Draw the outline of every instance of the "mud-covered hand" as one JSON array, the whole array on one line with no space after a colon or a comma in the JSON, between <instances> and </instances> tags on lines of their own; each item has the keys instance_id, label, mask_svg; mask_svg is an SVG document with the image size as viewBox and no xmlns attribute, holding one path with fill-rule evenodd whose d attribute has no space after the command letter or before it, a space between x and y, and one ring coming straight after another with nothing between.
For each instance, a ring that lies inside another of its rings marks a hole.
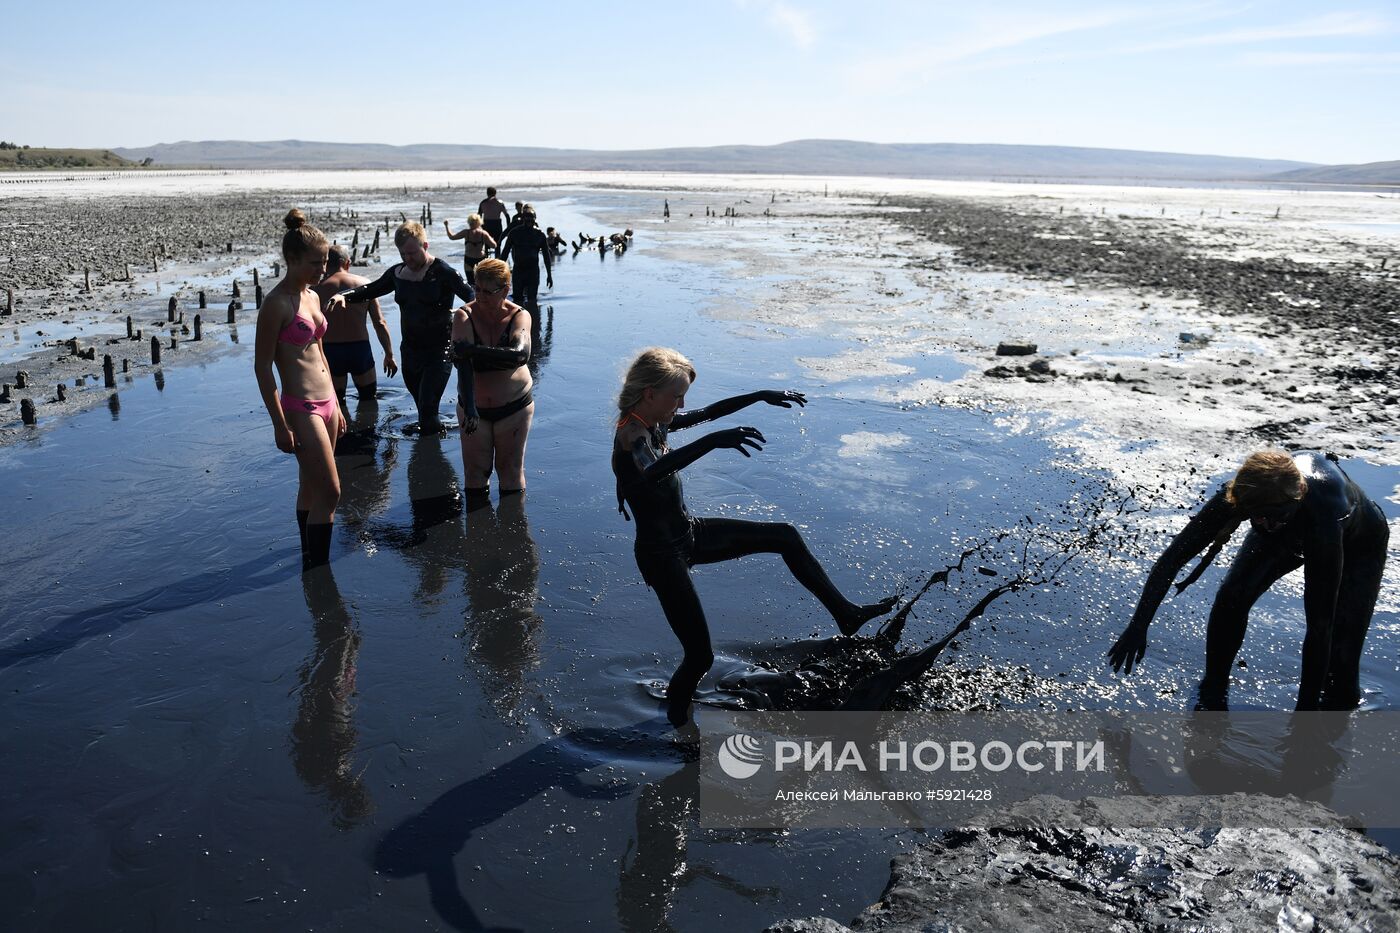
<instances>
[{"instance_id":1,"label":"mud-covered hand","mask_svg":"<svg viewBox=\"0 0 1400 933\"><path fill-rule=\"evenodd\" d=\"M342 292L331 296L323 306L323 313L330 313L338 310L342 310L346 307L347 303L345 296L346 293Z\"/></svg>"},{"instance_id":2,"label":"mud-covered hand","mask_svg":"<svg viewBox=\"0 0 1400 933\"><path fill-rule=\"evenodd\" d=\"M1147 627L1133 622L1123 632L1106 654L1114 671L1118 672L1121 668L1125 675L1130 675L1136 666L1140 664L1147 647Z\"/></svg>"},{"instance_id":3,"label":"mud-covered hand","mask_svg":"<svg viewBox=\"0 0 1400 933\"><path fill-rule=\"evenodd\" d=\"M295 453L297 446L296 436L289 426L275 427L274 426L275 439L275 443L278 449L285 453Z\"/></svg>"},{"instance_id":4,"label":"mud-covered hand","mask_svg":"<svg viewBox=\"0 0 1400 933\"><path fill-rule=\"evenodd\" d=\"M461 430L463 434L468 435L475 433L479 425L479 415L464 415L461 420Z\"/></svg>"},{"instance_id":5,"label":"mud-covered hand","mask_svg":"<svg viewBox=\"0 0 1400 933\"><path fill-rule=\"evenodd\" d=\"M805 394L792 390L761 390L758 394L759 400L771 405L787 408L791 408L794 404L800 407L804 407L807 401Z\"/></svg>"},{"instance_id":6,"label":"mud-covered hand","mask_svg":"<svg viewBox=\"0 0 1400 933\"><path fill-rule=\"evenodd\" d=\"M756 428L749 426L743 426L716 432L708 436L715 449L729 448L736 449L747 457L752 455L748 451L749 446L756 451L761 451L766 440Z\"/></svg>"}]
</instances>

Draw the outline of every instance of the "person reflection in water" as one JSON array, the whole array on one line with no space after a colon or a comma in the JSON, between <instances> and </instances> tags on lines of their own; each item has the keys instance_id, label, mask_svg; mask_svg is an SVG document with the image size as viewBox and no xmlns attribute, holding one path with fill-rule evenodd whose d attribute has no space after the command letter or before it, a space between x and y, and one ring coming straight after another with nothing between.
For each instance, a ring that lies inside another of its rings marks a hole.
<instances>
[{"instance_id":1,"label":"person reflection in water","mask_svg":"<svg viewBox=\"0 0 1400 933\"><path fill-rule=\"evenodd\" d=\"M1153 566L1130 624L1106 654L1114 670L1130 674L1146 653L1146 632L1173 578L1190 559L1210 544L1210 549L1192 573L1176 586L1178 593L1195 581L1220 551L1240 524L1249 521L1250 529L1212 605L1207 628L1205 673L1199 688L1198 709L1226 709L1230 671L1242 645L1251 607L1278 579L1301 566L1304 570L1304 607L1306 624L1296 710L1350 710L1360 702L1359 666L1364 640L1371 620L1387 558L1389 530L1384 514L1330 457L1314 452L1260 451L1249 456L1235 477L1214 495L1175 538Z\"/></svg>"},{"instance_id":2,"label":"person reflection in water","mask_svg":"<svg viewBox=\"0 0 1400 933\"><path fill-rule=\"evenodd\" d=\"M892 596L871 605L854 604L837 589L793 525L718 518L694 518L687 512L679 471L715 450L732 449L750 457L749 449L761 450L765 439L755 428L746 426L713 432L674 451L668 446L668 432L712 421L760 402L786 408L805 405L806 397L795 391L765 390L728 398L701 409L682 411L686 394L697 375L691 362L674 349L648 348L630 366L617 402L619 412L612 454L619 510L627 518L624 502L631 507L636 526L635 557L644 581L655 590L668 622L683 646L684 658L667 687L667 717L677 727L688 721L692 694L714 661L707 621L689 572L693 565L719 562L762 553L780 554L794 578L821 601L844 635L852 635L870 620L891 611L898 598Z\"/></svg>"},{"instance_id":3,"label":"person reflection in water","mask_svg":"<svg viewBox=\"0 0 1400 933\"><path fill-rule=\"evenodd\" d=\"M495 511L485 496L467 496L466 535L466 586L468 601L465 634L471 657L482 664L488 698L503 718L517 720L522 716L526 673L539 665L539 633L542 621L536 611L540 565L539 554L528 527L524 496L505 497Z\"/></svg>"},{"instance_id":4,"label":"person reflection in water","mask_svg":"<svg viewBox=\"0 0 1400 933\"><path fill-rule=\"evenodd\" d=\"M323 566L303 575L304 596L313 624L314 647L299 671L300 688L297 717L291 728L291 759L297 774L309 789L324 795L330 805L333 824L340 829L351 829L373 811L368 790L352 759L358 739L353 720L356 666L361 636L344 603L329 566Z\"/></svg>"}]
</instances>

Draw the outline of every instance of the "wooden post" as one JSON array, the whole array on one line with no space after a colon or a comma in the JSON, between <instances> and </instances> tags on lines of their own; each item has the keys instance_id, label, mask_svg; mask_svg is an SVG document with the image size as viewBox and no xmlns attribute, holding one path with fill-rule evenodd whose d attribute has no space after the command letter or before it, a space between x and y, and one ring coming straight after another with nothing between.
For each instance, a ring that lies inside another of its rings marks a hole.
<instances>
[{"instance_id":1,"label":"wooden post","mask_svg":"<svg viewBox=\"0 0 1400 933\"><path fill-rule=\"evenodd\" d=\"M5 314L9 315L13 313L14 305L14 293L13 288L6 288L7 296Z\"/></svg>"},{"instance_id":2,"label":"wooden post","mask_svg":"<svg viewBox=\"0 0 1400 933\"><path fill-rule=\"evenodd\" d=\"M67 395L66 385L60 382L56 386L56 393L57 401L62 402L66 401Z\"/></svg>"},{"instance_id":3,"label":"wooden post","mask_svg":"<svg viewBox=\"0 0 1400 933\"><path fill-rule=\"evenodd\" d=\"M151 361L152 365L159 365L161 360L161 349L159 340L155 335L150 339Z\"/></svg>"},{"instance_id":4,"label":"wooden post","mask_svg":"<svg viewBox=\"0 0 1400 933\"><path fill-rule=\"evenodd\" d=\"M129 373L130 369L130 363L129 359L123 357L122 366L122 373Z\"/></svg>"},{"instance_id":5,"label":"wooden post","mask_svg":"<svg viewBox=\"0 0 1400 933\"><path fill-rule=\"evenodd\" d=\"M84 291L89 293L91 292L90 273L90 268L84 268Z\"/></svg>"},{"instance_id":6,"label":"wooden post","mask_svg":"<svg viewBox=\"0 0 1400 933\"><path fill-rule=\"evenodd\" d=\"M375 232L371 249L374 253L378 254L379 248L380 233L377 229Z\"/></svg>"},{"instance_id":7,"label":"wooden post","mask_svg":"<svg viewBox=\"0 0 1400 933\"><path fill-rule=\"evenodd\" d=\"M172 335L170 338L170 349L173 350L178 347L178 338Z\"/></svg>"},{"instance_id":8,"label":"wooden post","mask_svg":"<svg viewBox=\"0 0 1400 933\"><path fill-rule=\"evenodd\" d=\"M241 290L236 279L234 279L232 285L232 298L237 299L241 299Z\"/></svg>"},{"instance_id":9,"label":"wooden post","mask_svg":"<svg viewBox=\"0 0 1400 933\"><path fill-rule=\"evenodd\" d=\"M105 387L110 388L115 386L115 372L113 360L110 355L104 355L103 362L103 375Z\"/></svg>"},{"instance_id":10,"label":"wooden post","mask_svg":"<svg viewBox=\"0 0 1400 933\"><path fill-rule=\"evenodd\" d=\"M260 310L263 300L263 288L258 284L255 288L255 308Z\"/></svg>"},{"instance_id":11,"label":"wooden post","mask_svg":"<svg viewBox=\"0 0 1400 933\"><path fill-rule=\"evenodd\" d=\"M131 272L129 263L124 263L124 280L128 282L132 281Z\"/></svg>"},{"instance_id":12,"label":"wooden post","mask_svg":"<svg viewBox=\"0 0 1400 933\"><path fill-rule=\"evenodd\" d=\"M260 280L259 275L259 271L256 266L252 270L253 278L253 282L256 288L259 284Z\"/></svg>"},{"instance_id":13,"label":"wooden post","mask_svg":"<svg viewBox=\"0 0 1400 933\"><path fill-rule=\"evenodd\" d=\"M23 423L28 426L34 426L36 423L35 406L32 400L28 398L21 399L21 413Z\"/></svg>"},{"instance_id":14,"label":"wooden post","mask_svg":"<svg viewBox=\"0 0 1400 933\"><path fill-rule=\"evenodd\" d=\"M226 244L226 253L233 253L233 245L231 241Z\"/></svg>"},{"instance_id":15,"label":"wooden post","mask_svg":"<svg viewBox=\"0 0 1400 933\"><path fill-rule=\"evenodd\" d=\"M359 230L355 229L350 248L350 256L353 258L358 248L359 240Z\"/></svg>"},{"instance_id":16,"label":"wooden post","mask_svg":"<svg viewBox=\"0 0 1400 933\"><path fill-rule=\"evenodd\" d=\"M280 262L275 261L273 264L274 278L281 278L281 269Z\"/></svg>"},{"instance_id":17,"label":"wooden post","mask_svg":"<svg viewBox=\"0 0 1400 933\"><path fill-rule=\"evenodd\" d=\"M194 334L193 338L196 342L202 340L202 319L201 315L196 314L194 318Z\"/></svg>"},{"instance_id":18,"label":"wooden post","mask_svg":"<svg viewBox=\"0 0 1400 933\"><path fill-rule=\"evenodd\" d=\"M207 300L205 290L200 290L198 294L198 307L202 310L207 308Z\"/></svg>"},{"instance_id":19,"label":"wooden post","mask_svg":"<svg viewBox=\"0 0 1400 933\"><path fill-rule=\"evenodd\" d=\"M228 306L226 324L234 324L236 321L236 312L238 303L235 301L231 301Z\"/></svg>"},{"instance_id":20,"label":"wooden post","mask_svg":"<svg viewBox=\"0 0 1400 933\"><path fill-rule=\"evenodd\" d=\"M370 248L367 244L366 246L364 246L361 258L364 260L368 260L370 253Z\"/></svg>"},{"instance_id":21,"label":"wooden post","mask_svg":"<svg viewBox=\"0 0 1400 933\"><path fill-rule=\"evenodd\" d=\"M431 202L429 201L426 205L426 216L427 224L431 225L433 221L433 216L431 208Z\"/></svg>"},{"instance_id":22,"label":"wooden post","mask_svg":"<svg viewBox=\"0 0 1400 933\"><path fill-rule=\"evenodd\" d=\"M1380 271L1385 271L1388 260L1388 256L1384 258L1382 258L1380 266Z\"/></svg>"},{"instance_id":23,"label":"wooden post","mask_svg":"<svg viewBox=\"0 0 1400 933\"><path fill-rule=\"evenodd\" d=\"M0 403L9 403L11 400L11 385L7 383L0 384Z\"/></svg>"},{"instance_id":24,"label":"wooden post","mask_svg":"<svg viewBox=\"0 0 1400 933\"><path fill-rule=\"evenodd\" d=\"M17 371L15 388L22 390L28 388L28 383L29 375L27 371Z\"/></svg>"},{"instance_id":25,"label":"wooden post","mask_svg":"<svg viewBox=\"0 0 1400 933\"><path fill-rule=\"evenodd\" d=\"M387 234L389 227L389 218L386 216L383 223L383 232Z\"/></svg>"},{"instance_id":26,"label":"wooden post","mask_svg":"<svg viewBox=\"0 0 1400 933\"><path fill-rule=\"evenodd\" d=\"M177 308L177 301L175 297L171 296L168 302L167 315L168 322L174 322Z\"/></svg>"},{"instance_id":27,"label":"wooden post","mask_svg":"<svg viewBox=\"0 0 1400 933\"><path fill-rule=\"evenodd\" d=\"M152 256L152 269L153 273L159 272L158 265L158 261L156 252L153 251Z\"/></svg>"}]
</instances>

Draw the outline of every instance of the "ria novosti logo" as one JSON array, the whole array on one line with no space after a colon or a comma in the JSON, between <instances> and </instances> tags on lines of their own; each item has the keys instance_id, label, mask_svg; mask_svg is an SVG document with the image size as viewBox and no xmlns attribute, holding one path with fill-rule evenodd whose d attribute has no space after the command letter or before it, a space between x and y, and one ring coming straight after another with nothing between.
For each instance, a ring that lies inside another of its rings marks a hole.
<instances>
[{"instance_id":1,"label":"ria novosti logo","mask_svg":"<svg viewBox=\"0 0 1400 933\"><path fill-rule=\"evenodd\" d=\"M737 733L725 740L718 753L719 764L726 775L739 780L750 778L759 771L764 760L764 755L761 743L750 735Z\"/></svg>"}]
</instances>

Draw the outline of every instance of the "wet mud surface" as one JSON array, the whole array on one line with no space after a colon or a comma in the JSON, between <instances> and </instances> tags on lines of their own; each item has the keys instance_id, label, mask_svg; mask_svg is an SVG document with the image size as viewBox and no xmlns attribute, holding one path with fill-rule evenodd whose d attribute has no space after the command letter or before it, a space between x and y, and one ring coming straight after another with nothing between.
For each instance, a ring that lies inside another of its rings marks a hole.
<instances>
[{"instance_id":1,"label":"wet mud surface","mask_svg":"<svg viewBox=\"0 0 1400 933\"><path fill-rule=\"evenodd\" d=\"M299 577L292 463L273 448L243 339L197 361L141 373L96 398L109 404L14 433L0 457L7 484L9 583L0 597L0 689L7 697L0 746L11 775L0 790L0 833L19 842L0 861L0 884L19 929L333 928L760 929L784 917L857 917L887 886L889 860L921 840L909 832L725 832L698 827L693 753L660 719L657 698L679 652L632 560L631 527L617 517L609 461L612 398L629 355L649 343L677 345L698 363L694 404L761 387L798 388L813 401L805 410L749 409L728 423L757 425L771 442L754 460L713 454L686 471L687 496L694 513L795 522L844 593L865 601L900 591L904 608L847 639L772 557L695 569L719 657L699 702L762 709L1186 708L1199 670L1209 597L1227 561L1163 608L1144 667L1129 680L1108 673L1101 657L1125 621L1152 556L1258 435L1196 416L1197 374L1245 352L1297 362L1298 344L1212 331L1227 315L1178 298L1143 300L1106 288L1091 295L956 262L951 246L867 217L868 201L668 190L674 220L663 225L656 192L571 189L521 193L566 233L636 228L633 250L564 256L537 321L534 416L526 497L470 511L462 497L457 439L407 437L413 406L396 380L352 408L352 431L337 451L343 491L329 573ZM1301 632L1300 581L1288 578L1258 604L1231 695L1242 705L1291 704ZM1356 440L1343 464L1396 519L1397 463L1389 441L1294 400L1259 399L1260 410L1289 440ZM1390 572L1362 664L1367 708L1394 707L1397 607ZM984 376L983 369L1035 360L993 355L997 341L1031 337L1055 370L1081 365L1149 383L1035 381ZM381 189L335 195L335 207L377 217L404 196ZM437 219L464 217L475 193L433 196ZM1215 335L1201 350L1178 347L1183 328ZM1172 391L1168 409L1132 385ZM164 317L163 296L148 290L140 301ZM1365 347L1328 365L1364 365ZM1183 386L1143 371L1188 372Z\"/></svg>"},{"instance_id":2,"label":"wet mud surface","mask_svg":"<svg viewBox=\"0 0 1400 933\"><path fill-rule=\"evenodd\" d=\"M1254 807L1266 808L1273 818L1283 814L1310 830L1196 828L1175 830L1067 828L1081 820L1103 822L1113 803L1093 800L1072 803L1052 798L1032 798L1005 815L1028 823L1027 828L947 830L934 841L894 860L890 882L881 898L847 926L827 918L786 921L768 927L769 933L839 933L843 931L916 931L1004 927L1052 930L1096 930L1395 929L1400 915L1400 865L1383 847L1336 823L1334 814L1318 804L1241 796L1223 799L1220 804L1242 814ZM1173 821L1189 827L1194 815L1178 798L1155 798L1142 801L1164 814L1182 811Z\"/></svg>"}]
</instances>

